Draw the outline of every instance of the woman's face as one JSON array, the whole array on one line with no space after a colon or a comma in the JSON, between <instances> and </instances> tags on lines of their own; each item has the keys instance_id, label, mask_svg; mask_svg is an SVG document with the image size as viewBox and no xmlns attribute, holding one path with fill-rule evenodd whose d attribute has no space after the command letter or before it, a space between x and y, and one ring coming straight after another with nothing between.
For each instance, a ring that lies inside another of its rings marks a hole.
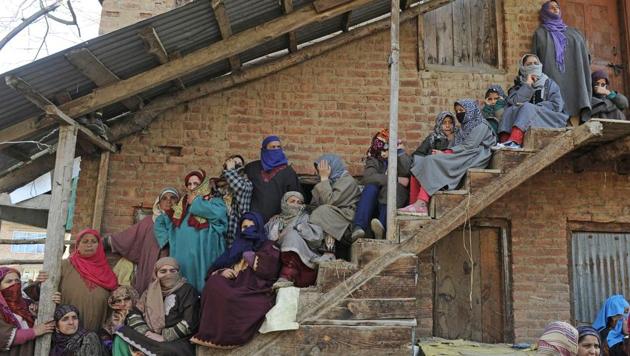
<instances>
[{"instance_id":1,"label":"woman's face","mask_svg":"<svg viewBox=\"0 0 630 356\"><path fill-rule=\"evenodd\" d=\"M500 97L498 93L494 92L492 92L486 97L485 101L487 105L495 105L497 101L498 101Z\"/></svg>"},{"instance_id":2,"label":"woman's face","mask_svg":"<svg viewBox=\"0 0 630 356\"><path fill-rule=\"evenodd\" d=\"M79 321L78 316L75 311L71 311L63 316L57 323L57 330L61 333L65 335L73 335L78 331Z\"/></svg>"},{"instance_id":3,"label":"woman's face","mask_svg":"<svg viewBox=\"0 0 630 356\"><path fill-rule=\"evenodd\" d=\"M197 188L201 183L201 181L199 177L195 175L192 175L188 180L186 186L186 187L190 193L191 192Z\"/></svg>"},{"instance_id":4,"label":"woman's face","mask_svg":"<svg viewBox=\"0 0 630 356\"><path fill-rule=\"evenodd\" d=\"M123 310L130 311L133 306L132 299L130 296L126 295L127 296L119 296L113 299L112 302L112 309L117 310Z\"/></svg>"},{"instance_id":5,"label":"woman's face","mask_svg":"<svg viewBox=\"0 0 630 356\"><path fill-rule=\"evenodd\" d=\"M249 227L254 226L255 226L255 222L252 220L248 219L244 219L241 224L241 231L243 231Z\"/></svg>"},{"instance_id":6,"label":"woman's face","mask_svg":"<svg viewBox=\"0 0 630 356\"><path fill-rule=\"evenodd\" d=\"M453 132L454 128L454 125L453 118L449 116L445 118L442 123L442 129L445 133L449 134Z\"/></svg>"},{"instance_id":7,"label":"woman's face","mask_svg":"<svg viewBox=\"0 0 630 356\"><path fill-rule=\"evenodd\" d=\"M525 65L523 66L537 65L540 63L537 57L531 55L526 57L523 64Z\"/></svg>"},{"instance_id":8,"label":"woman's face","mask_svg":"<svg viewBox=\"0 0 630 356\"><path fill-rule=\"evenodd\" d=\"M551 1L549 7L549 11L554 14L560 16L561 14L560 8L559 4L555 1Z\"/></svg>"},{"instance_id":9,"label":"woman's face","mask_svg":"<svg viewBox=\"0 0 630 356\"><path fill-rule=\"evenodd\" d=\"M466 111L464 107L458 104L455 104L454 109L456 114L461 113L465 113Z\"/></svg>"},{"instance_id":10,"label":"woman's face","mask_svg":"<svg viewBox=\"0 0 630 356\"><path fill-rule=\"evenodd\" d=\"M578 345L578 352L577 356L600 356L600 346L598 340L595 336L590 335L586 335L581 340Z\"/></svg>"},{"instance_id":11,"label":"woman's face","mask_svg":"<svg viewBox=\"0 0 630 356\"><path fill-rule=\"evenodd\" d=\"M178 200L177 196L175 194L169 193L164 193L160 199L159 204L160 209L164 211L172 209L172 206L176 204Z\"/></svg>"},{"instance_id":12,"label":"woman's face","mask_svg":"<svg viewBox=\"0 0 630 356\"><path fill-rule=\"evenodd\" d=\"M269 150L274 150L281 149L282 147L280 141L271 141L266 145L266 149Z\"/></svg>"},{"instance_id":13,"label":"woman's face","mask_svg":"<svg viewBox=\"0 0 630 356\"><path fill-rule=\"evenodd\" d=\"M83 235L78 244L78 251L81 256L85 257L89 257L95 254L97 250L98 246L98 238L90 233Z\"/></svg>"},{"instance_id":14,"label":"woman's face","mask_svg":"<svg viewBox=\"0 0 630 356\"><path fill-rule=\"evenodd\" d=\"M0 290L3 290L21 282L18 274L14 272L9 272L2 280L0 283Z\"/></svg>"},{"instance_id":15,"label":"woman's face","mask_svg":"<svg viewBox=\"0 0 630 356\"><path fill-rule=\"evenodd\" d=\"M303 205L303 202L299 197L295 196L290 196L286 201L288 205L293 206L299 206Z\"/></svg>"},{"instance_id":16,"label":"woman's face","mask_svg":"<svg viewBox=\"0 0 630 356\"><path fill-rule=\"evenodd\" d=\"M164 265L157 270L157 278L160 279L163 277L174 274L178 273L179 271L176 267L169 265Z\"/></svg>"}]
</instances>

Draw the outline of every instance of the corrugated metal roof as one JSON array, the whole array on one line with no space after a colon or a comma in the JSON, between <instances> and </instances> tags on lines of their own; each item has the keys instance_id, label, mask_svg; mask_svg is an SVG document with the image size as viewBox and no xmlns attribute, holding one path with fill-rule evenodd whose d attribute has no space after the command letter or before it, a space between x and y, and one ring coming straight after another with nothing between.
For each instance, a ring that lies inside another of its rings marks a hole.
<instances>
[{"instance_id":1,"label":"corrugated metal roof","mask_svg":"<svg viewBox=\"0 0 630 356\"><path fill-rule=\"evenodd\" d=\"M88 94L95 89L96 85L75 68L64 56L71 51L80 48L87 48L110 70L123 80L151 69L159 65L156 59L146 51L138 32L149 26L154 28L168 53L185 55L221 40L221 35L209 0L193 2L168 12L101 36L8 72L3 75L11 74L22 78L36 90L52 100L57 93L66 92L74 99ZM235 34L277 18L283 14L279 0L231 0L225 2L226 13ZM0 88L0 130L41 113L40 110L1 81ZM295 32L299 44L341 31L344 19L340 16L318 23L314 23ZM240 59L244 63L288 48L287 36L280 36L240 54ZM222 75L230 71L229 62L224 60L179 78L188 86ZM389 11L389 0L377 0L363 8L353 11L351 18L352 25L372 19ZM146 101L175 90L170 82L143 92L138 95ZM117 116L129 110L121 104L117 103L102 109L105 119ZM0 154L0 172L18 162L5 153ZM38 150L33 144L21 144L13 147L30 154ZM313 0L294 0L294 9L309 5Z\"/></svg>"}]
</instances>

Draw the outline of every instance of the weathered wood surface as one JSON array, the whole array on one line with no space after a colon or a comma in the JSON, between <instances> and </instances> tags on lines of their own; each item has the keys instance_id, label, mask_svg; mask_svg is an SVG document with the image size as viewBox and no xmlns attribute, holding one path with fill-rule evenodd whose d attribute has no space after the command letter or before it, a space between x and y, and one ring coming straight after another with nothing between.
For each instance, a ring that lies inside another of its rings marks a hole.
<instances>
[{"instance_id":1,"label":"weathered wood surface","mask_svg":"<svg viewBox=\"0 0 630 356\"><path fill-rule=\"evenodd\" d=\"M153 27L147 27L140 31L138 34L144 43L146 48L147 52L154 56L160 64L165 64L169 62L171 58L165 48L157 33ZM185 86L183 82L180 78L177 78L171 82L180 89L185 89Z\"/></svg>"},{"instance_id":2,"label":"weathered wood surface","mask_svg":"<svg viewBox=\"0 0 630 356\"><path fill-rule=\"evenodd\" d=\"M350 2L351 0L317 0L313 2L313 5L317 12L322 12Z\"/></svg>"},{"instance_id":3,"label":"weathered wood surface","mask_svg":"<svg viewBox=\"0 0 630 356\"><path fill-rule=\"evenodd\" d=\"M34 226L42 228L46 228L47 224L47 220L48 212L45 210L23 208L12 206L4 206L0 205L0 220L10 221L21 224Z\"/></svg>"},{"instance_id":4,"label":"weathered wood surface","mask_svg":"<svg viewBox=\"0 0 630 356\"><path fill-rule=\"evenodd\" d=\"M423 217L408 216L402 215L397 215L398 227L398 241L403 243L405 239L412 235L421 233L421 230L425 229L429 224L437 222L429 216Z\"/></svg>"},{"instance_id":5,"label":"weathered wood surface","mask_svg":"<svg viewBox=\"0 0 630 356\"><path fill-rule=\"evenodd\" d=\"M518 166L526 159L531 157L535 155L536 151L522 149L516 150L501 149L493 152L493 154L488 167L490 169L499 169L505 172L512 170Z\"/></svg>"},{"instance_id":6,"label":"weathered wood surface","mask_svg":"<svg viewBox=\"0 0 630 356\"><path fill-rule=\"evenodd\" d=\"M469 169L466 175L462 189L467 190L473 193L478 189L480 189L489 183L493 179L499 176L503 172L498 169L480 169L472 168L474 169Z\"/></svg>"},{"instance_id":7,"label":"weathered wood surface","mask_svg":"<svg viewBox=\"0 0 630 356\"><path fill-rule=\"evenodd\" d=\"M387 241L388 240L366 239L359 239L351 246L351 261L360 267L366 264L373 259L393 248L397 245L397 242Z\"/></svg>"},{"instance_id":8,"label":"weathered wood surface","mask_svg":"<svg viewBox=\"0 0 630 356\"><path fill-rule=\"evenodd\" d=\"M487 343L498 343L506 341L505 334L505 302L503 297L503 293L505 288L503 284L503 270L501 240L498 229L494 228L479 228L480 278L481 305L480 312L482 337L481 341Z\"/></svg>"},{"instance_id":9,"label":"weathered wood surface","mask_svg":"<svg viewBox=\"0 0 630 356\"><path fill-rule=\"evenodd\" d=\"M325 319L344 320L367 320L390 319L411 319L415 318L416 310L416 298L388 298L366 299L348 298L343 300L322 317Z\"/></svg>"},{"instance_id":10,"label":"weathered wood surface","mask_svg":"<svg viewBox=\"0 0 630 356\"><path fill-rule=\"evenodd\" d=\"M42 285L37 322L52 320L55 308L52 298L53 293L58 290L58 286L60 279L61 258L64 250L65 230L65 224L67 220L68 208L71 196L71 184L73 165L78 129L77 125L65 125L60 127L57 151L53 176L51 204L56 209L50 209L48 215L48 222L46 232L45 254L42 269L48 271L49 277ZM48 355L50 347L50 333L37 338L35 355Z\"/></svg>"},{"instance_id":11,"label":"weathered wood surface","mask_svg":"<svg viewBox=\"0 0 630 356\"><path fill-rule=\"evenodd\" d=\"M396 218L397 212L397 193L398 189L397 170L398 160L397 155L398 131L399 96L400 86L400 46L399 42L400 32L400 0L391 0L390 11L390 54L389 59L390 87L389 112L389 140L387 172L386 223L386 239L390 241L397 241L398 237L396 228L397 224Z\"/></svg>"},{"instance_id":12,"label":"weathered wood surface","mask_svg":"<svg viewBox=\"0 0 630 356\"><path fill-rule=\"evenodd\" d=\"M546 129L544 128L531 128L526 131L524 138L523 144L523 148L527 150L539 150L543 148L553 141L557 137L571 128Z\"/></svg>"},{"instance_id":13,"label":"weathered wood surface","mask_svg":"<svg viewBox=\"0 0 630 356\"><path fill-rule=\"evenodd\" d=\"M226 39L232 36L232 31L230 21L227 14L225 7L224 0L211 0L211 5L213 9L214 13L222 38ZM229 57L228 59L230 66L233 71L239 70L241 66L241 62L238 53Z\"/></svg>"},{"instance_id":14,"label":"weathered wood surface","mask_svg":"<svg viewBox=\"0 0 630 356\"><path fill-rule=\"evenodd\" d=\"M440 191L433 195L429 203L429 215L434 219L440 219L451 210L459 205L463 201L467 198L468 194L468 190L454 190L452 191Z\"/></svg>"},{"instance_id":15,"label":"weathered wood surface","mask_svg":"<svg viewBox=\"0 0 630 356\"><path fill-rule=\"evenodd\" d=\"M104 208L108 178L110 155L110 151L106 151L101 153L98 173L96 191L96 195L94 199L94 205L92 221L92 228L100 232Z\"/></svg>"},{"instance_id":16,"label":"weathered wood surface","mask_svg":"<svg viewBox=\"0 0 630 356\"><path fill-rule=\"evenodd\" d=\"M6 173L0 177L0 192L6 192L19 187L35 179L54 168L54 160L49 156L55 152L56 152L56 147L52 152L41 154L29 161L21 163L9 172Z\"/></svg>"},{"instance_id":17,"label":"weathered wood surface","mask_svg":"<svg viewBox=\"0 0 630 356\"><path fill-rule=\"evenodd\" d=\"M287 34L288 48L290 53L294 53L297 52L298 48L297 37L295 31L291 31ZM293 10L293 0L281 0L281 7L284 14L288 14L292 12Z\"/></svg>"}]
</instances>

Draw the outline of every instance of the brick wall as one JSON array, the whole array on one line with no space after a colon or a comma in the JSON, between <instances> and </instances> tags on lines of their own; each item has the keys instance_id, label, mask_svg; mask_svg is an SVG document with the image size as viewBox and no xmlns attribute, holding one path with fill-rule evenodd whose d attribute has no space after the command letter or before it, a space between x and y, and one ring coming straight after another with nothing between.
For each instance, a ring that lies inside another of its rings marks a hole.
<instances>
[{"instance_id":1,"label":"brick wall","mask_svg":"<svg viewBox=\"0 0 630 356\"><path fill-rule=\"evenodd\" d=\"M386 63L389 48L389 32L385 31L281 72L242 86L197 100L165 112L145 132L123 140L121 152L112 155L103 223L104 232L119 231L132 223L132 207L139 204L150 205L160 189L169 184L182 189L182 178L188 170L201 167L213 175L218 174L223 160L230 154L241 153L248 160L257 159L260 140L271 132L282 136L287 155L299 173L312 173L312 160L324 152L336 152L343 156L353 174L361 173L362 158L373 133L388 123L389 77ZM570 304L566 220L596 221L630 220L630 208L622 197L628 193L628 178L601 171L575 174L560 166L554 166L526 183L484 212L486 216L508 218L511 222L515 332L517 341L531 341L538 336L546 323L553 319L570 319ZM400 133L410 149L414 148L433 126L434 118L439 111L452 109L453 100L463 97L481 98L488 84L498 83L507 87L515 75L517 59L531 48L531 35L539 23L537 11L542 1L503 0L505 26L503 54L506 67L492 72L472 73L416 70L416 40L415 23L405 23L401 29L401 50ZM88 226L91 220L98 161L83 159L75 220L76 230ZM146 1L144 6L126 11L121 5L132 6L133 2L105 0L102 30L114 30L115 24L106 11L126 13L132 22L143 8L166 9L166 1ZM425 335L431 333L431 296L424 293L419 333ZM423 255L421 272L430 273L430 259Z\"/></svg>"},{"instance_id":2,"label":"brick wall","mask_svg":"<svg viewBox=\"0 0 630 356\"><path fill-rule=\"evenodd\" d=\"M160 14L192 1L193 0L103 0L102 7L101 20L99 30L99 34L105 34L115 30Z\"/></svg>"}]
</instances>

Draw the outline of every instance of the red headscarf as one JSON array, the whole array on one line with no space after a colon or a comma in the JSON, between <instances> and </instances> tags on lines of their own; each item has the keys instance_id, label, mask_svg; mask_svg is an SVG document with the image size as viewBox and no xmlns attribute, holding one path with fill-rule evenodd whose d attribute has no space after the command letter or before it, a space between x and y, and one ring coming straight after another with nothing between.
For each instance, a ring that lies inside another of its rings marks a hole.
<instances>
[{"instance_id":1,"label":"red headscarf","mask_svg":"<svg viewBox=\"0 0 630 356\"><path fill-rule=\"evenodd\" d=\"M78 234L74 250L69 258L70 262L85 281L89 289L93 289L97 285L111 291L118 287L117 278L107 262L100 234L96 231L92 229L85 229ZM80 255L78 251L78 246L82 238L85 234L90 234L96 237L98 241L98 246L96 251L92 256L86 257Z\"/></svg>"},{"instance_id":2,"label":"red headscarf","mask_svg":"<svg viewBox=\"0 0 630 356\"><path fill-rule=\"evenodd\" d=\"M16 314L22 317L29 327L33 327L33 317L28 308L28 304L21 294L21 282L14 285L1 291L0 296L0 312L3 318L6 322L14 325L20 328L20 324L13 314ZM0 282L11 272L16 273L20 278L20 273L15 269L7 267L0 267Z\"/></svg>"}]
</instances>

